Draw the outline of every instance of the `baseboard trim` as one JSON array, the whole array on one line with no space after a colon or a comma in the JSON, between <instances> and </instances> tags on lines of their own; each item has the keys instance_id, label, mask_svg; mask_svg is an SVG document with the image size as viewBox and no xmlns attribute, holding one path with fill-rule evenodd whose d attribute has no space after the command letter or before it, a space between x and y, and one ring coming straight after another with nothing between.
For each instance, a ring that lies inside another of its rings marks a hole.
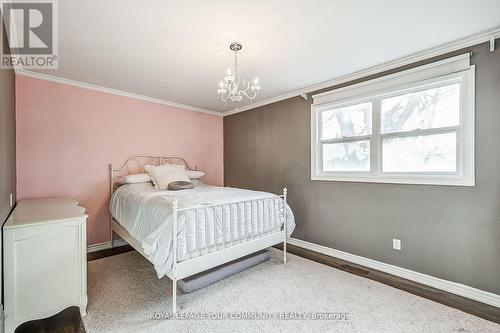
<instances>
[{"instance_id":1,"label":"baseboard trim","mask_svg":"<svg viewBox=\"0 0 500 333\"><path fill-rule=\"evenodd\" d=\"M87 248L87 253L91 253L103 250L110 249L111 247L111 242L109 241L106 242L88 245ZM127 244L124 240L120 239L114 241L114 245L115 247L120 246L127 245Z\"/></svg>"},{"instance_id":2,"label":"baseboard trim","mask_svg":"<svg viewBox=\"0 0 500 333\"><path fill-rule=\"evenodd\" d=\"M309 250L347 261L363 266L381 271L387 273L435 288L461 296L500 308L500 295L478 289L465 285L445 280L421 273L378 261L349 253L313 243L294 238L290 238L287 243Z\"/></svg>"}]
</instances>

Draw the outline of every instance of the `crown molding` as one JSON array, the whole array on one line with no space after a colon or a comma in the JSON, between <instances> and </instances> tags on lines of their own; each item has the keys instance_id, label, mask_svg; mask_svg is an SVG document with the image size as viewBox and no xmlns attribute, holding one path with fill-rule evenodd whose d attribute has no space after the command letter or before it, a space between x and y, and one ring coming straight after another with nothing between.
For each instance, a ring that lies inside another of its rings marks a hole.
<instances>
[{"instance_id":1,"label":"crown molding","mask_svg":"<svg viewBox=\"0 0 500 333\"><path fill-rule=\"evenodd\" d=\"M68 79L46 74L39 73L16 67L15 70L16 74L39 79L112 94L177 108L221 116L226 116L254 109L266 105L299 96L307 96L309 93L324 89L397 68L462 49L487 42L494 45L491 41L500 37L500 28L496 28L485 32L458 40L433 48L365 69L327 81L290 92L235 109L225 112L220 112L165 100L105 87Z\"/></svg>"},{"instance_id":2,"label":"crown molding","mask_svg":"<svg viewBox=\"0 0 500 333\"><path fill-rule=\"evenodd\" d=\"M266 105L299 96L303 96L313 92L321 90L383 72L422 61L456 51L465 48L473 46L487 42L492 43L491 41L500 38L500 27L488 31L451 42L400 58L371 67L340 77L277 96L235 109L223 113L224 117L230 115L254 109Z\"/></svg>"},{"instance_id":3,"label":"crown molding","mask_svg":"<svg viewBox=\"0 0 500 333\"><path fill-rule=\"evenodd\" d=\"M153 103L177 108L192 111L205 113L220 116L224 115L220 112L188 105L142 95L123 91L111 88L90 84L82 82L49 75L18 68L15 68L16 75L20 75L33 78L77 87L92 90L139 100Z\"/></svg>"}]
</instances>

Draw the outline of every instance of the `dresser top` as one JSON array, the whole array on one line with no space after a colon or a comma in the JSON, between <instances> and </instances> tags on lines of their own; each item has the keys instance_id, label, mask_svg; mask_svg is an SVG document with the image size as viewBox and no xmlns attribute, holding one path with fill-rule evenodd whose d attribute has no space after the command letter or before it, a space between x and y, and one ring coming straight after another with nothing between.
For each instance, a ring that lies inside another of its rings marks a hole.
<instances>
[{"instance_id":1,"label":"dresser top","mask_svg":"<svg viewBox=\"0 0 500 333\"><path fill-rule=\"evenodd\" d=\"M88 217L85 213L85 208L78 206L78 202L70 198L52 198L48 199L43 199L23 200L19 201L16 207L7 221L4 226L4 229L8 229L41 223L47 223L58 222L75 219L75 218Z\"/></svg>"}]
</instances>

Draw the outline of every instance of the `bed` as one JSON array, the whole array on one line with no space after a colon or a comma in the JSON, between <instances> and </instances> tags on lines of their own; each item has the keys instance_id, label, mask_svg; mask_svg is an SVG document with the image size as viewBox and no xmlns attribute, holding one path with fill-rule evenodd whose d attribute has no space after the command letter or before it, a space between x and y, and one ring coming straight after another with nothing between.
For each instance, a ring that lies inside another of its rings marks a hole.
<instances>
[{"instance_id":1,"label":"bed","mask_svg":"<svg viewBox=\"0 0 500 333\"><path fill-rule=\"evenodd\" d=\"M144 172L144 165L182 164L188 170L195 170L181 157L144 156L129 157L124 164L117 168L110 164L110 176L111 248L117 234L152 263L159 278L166 276L172 280L172 314L177 312L177 281L277 244L283 243L283 262L286 263L286 241L295 227L293 214L287 203L287 189L283 188L283 193L278 195L270 193L233 188L210 186L196 179L194 189L175 191L153 189L152 183L120 184L121 177Z\"/></svg>"}]
</instances>

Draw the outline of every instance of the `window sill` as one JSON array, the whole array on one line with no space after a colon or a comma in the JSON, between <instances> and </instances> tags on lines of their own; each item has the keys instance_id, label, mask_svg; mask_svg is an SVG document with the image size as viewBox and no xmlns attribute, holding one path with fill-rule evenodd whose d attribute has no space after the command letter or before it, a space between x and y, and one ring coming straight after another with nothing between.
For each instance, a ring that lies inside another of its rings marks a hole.
<instances>
[{"instance_id":1,"label":"window sill","mask_svg":"<svg viewBox=\"0 0 500 333\"><path fill-rule=\"evenodd\" d=\"M311 181L351 182L368 183L393 184L418 185L429 185L452 186L456 186L475 187L475 181L476 180L462 177L438 177L434 178L424 177L426 178L416 176L410 177L378 176L377 177L363 176L333 175L311 175Z\"/></svg>"}]
</instances>

